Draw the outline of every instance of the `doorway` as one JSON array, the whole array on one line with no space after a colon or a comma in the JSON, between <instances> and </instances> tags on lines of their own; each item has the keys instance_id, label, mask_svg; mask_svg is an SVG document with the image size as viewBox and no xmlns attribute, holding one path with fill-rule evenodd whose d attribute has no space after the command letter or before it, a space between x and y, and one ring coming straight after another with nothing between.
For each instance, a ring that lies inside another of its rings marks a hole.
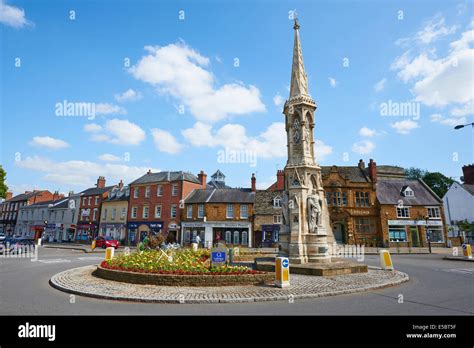
<instances>
[{"instance_id":1,"label":"doorway","mask_svg":"<svg viewBox=\"0 0 474 348\"><path fill-rule=\"evenodd\" d=\"M333 226L333 232L336 243L340 244L344 244L345 242L345 229L344 224L340 223L334 223Z\"/></svg>"},{"instance_id":2,"label":"doorway","mask_svg":"<svg viewBox=\"0 0 474 348\"><path fill-rule=\"evenodd\" d=\"M411 238L412 242L412 246L414 247L418 247L420 246L419 237L418 228L415 226L411 226L410 229Z\"/></svg>"}]
</instances>

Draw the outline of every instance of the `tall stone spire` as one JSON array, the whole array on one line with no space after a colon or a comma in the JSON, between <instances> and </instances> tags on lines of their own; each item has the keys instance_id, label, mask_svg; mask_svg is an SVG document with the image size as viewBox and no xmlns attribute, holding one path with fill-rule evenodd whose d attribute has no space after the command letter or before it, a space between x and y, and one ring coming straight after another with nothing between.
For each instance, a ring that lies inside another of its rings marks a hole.
<instances>
[{"instance_id":1,"label":"tall stone spire","mask_svg":"<svg viewBox=\"0 0 474 348\"><path fill-rule=\"evenodd\" d=\"M294 39L293 57L291 78L290 95L290 99L296 96L303 95L308 95L308 87L307 76L305 72L302 51L300 43L299 30L300 26L297 19L296 17L293 29L295 30Z\"/></svg>"}]
</instances>

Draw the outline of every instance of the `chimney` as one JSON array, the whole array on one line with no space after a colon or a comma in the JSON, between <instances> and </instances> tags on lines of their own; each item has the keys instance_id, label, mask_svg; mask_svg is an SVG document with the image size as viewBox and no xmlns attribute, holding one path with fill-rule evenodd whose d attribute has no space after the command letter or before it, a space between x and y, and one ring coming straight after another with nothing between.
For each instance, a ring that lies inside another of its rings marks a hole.
<instances>
[{"instance_id":1,"label":"chimney","mask_svg":"<svg viewBox=\"0 0 474 348\"><path fill-rule=\"evenodd\" d=\"M54 201L58 199L59 197L59 193L58 191L54 191L52 200Z\"/></svg>"},{"instance_id":2,"label":"chimney","mask_svg":"<svg viewBox=\"0 0 474 348\"><path fill-rule=\"evenodd\" d=\"M122 189L124 185L123 186L123 182L121 179L118 185L119 189Z\"/></svg>"},{"instance_id":3,"label":"chimney","mask_svg":"<svg viewBox=\"0 0 474 348\"><path fill-rule=\"evenodd\" d=\"M33 191L26 191L23 193L28 194L32 192Z\"/></svg>"},{"instance_id":4,"label":"chimney","mask_svg":"<svg viewBox=\"0 0 474 348\"><path fill-rule=\"evenodd\" d=\"M370 161L368 165L369 175L369 176L373 183L377 182L377 175L376 162L373 161L373 159L370 159Z\"/></svg>"},{"instance_id":5,"label":"chimney","mask_svg":"<svg viewBox=\"0 0 474 348\"><path fill-rule=\"evenodd\" d=\"M69 197L73 196L74 195L74 191L69 191L68 196Z\"/></svg>"},{"instance_id":6,"label":"chimney","mask_svg":"<svg viewBox=\"0 0 474 348\"><path fill-rule=\"evenodd\" d=\"M147 173L147 174L151 174L151 169L149 169Z\"/></svg>"},{"instance_id":7,"label":"chimney","mask_svg":"<svg viewBox=\"0 0 474 348\"><path fill-rule=\"evenodd\" d=\"M464 184L474 185L474 164L469 164L471 165L466 165L462 167L463 173L463 180Z\"/></svg>"},{"instance_id":8,"label":"chimney","mask_svg":"<svg viewBox=\"0 0 474 348\"><path fill-rule=\"evenodd\" d=\"M365 169L365 162L361 159L360 158L358 165L359 168L364 171Z\"/></svg>"},{"instance_id":9,"label":"chimney","mask_svg":"<svg viewBox=\"0 0 474 348\"><path fill-rule=\"evenodd\" d=\"M255 192L256 190L256 178L254 173L252 173L251 182L251 186L252 192Z\"/></svg>"},{"instance_id":10,"label":"chimney","mask_svg":"<svg viewBox=\"0 0 474 348\"><path fill-rule=\"evenodd\" d=\"M206 186L207 176L204 172L204 171L201 170L199 174L198 173L198 178L202 186Z\"/></svg>"},{"instance_id":11,"label":"chimney","mask_svg":"<svg viewBox=\"0 0 474 348\"><path fill-rule=\"evenodd\" d=\"M13 196L13 192L9 191L6 192L5 200L8 200L12 198Z\"/></svg>"},{"instance_id":12,"label":"chimney","mask_svg":"<svg viewBox=\"0 0 474 348\"><path fill-rule=\"evenodd\" d=\"M99 176L97 180L97 188L104 188L106 183L106 180L104 176Z\"/></svg>"},{"instance_id":13,"label":"chimney","mask_svg":"<svg viewBox=\"0 0 474 348\"><path fill-rule=\"evenodd\" d=\"M277 182L276 189L279 190L284 190L284 181L285 183L284 176L284 171L282 170L278 170L277 173Z\"/></svg>"}]
</instances>

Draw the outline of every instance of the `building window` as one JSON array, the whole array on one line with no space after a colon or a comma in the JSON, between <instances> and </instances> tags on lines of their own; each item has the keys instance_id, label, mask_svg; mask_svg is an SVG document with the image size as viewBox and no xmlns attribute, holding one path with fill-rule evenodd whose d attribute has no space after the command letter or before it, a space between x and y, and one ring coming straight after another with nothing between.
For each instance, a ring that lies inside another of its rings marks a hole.
<instances>
[{"instance_id":1,"label":"building window","mask_svg":"<svg viewBox=\"0 0 474 348\"><path fill-rule=\"evenodd\" d=\"M439 219L440 217L440 209L437 207L429 207L428 209L427 207L428 213L428 215L430 219Z\"/></svg>"},{"instance_id":2,"label":"building window","mask_svg":"<svg viewBox=\"0 0 474 348\"><path fill-rule=\"evenodd\" d=\"M134 198L138 198L139 196L139 189L140 188L136 187L135 186L133 196Z\"/></svg>"},{"instance_id":3,"label":"building window","mask_svg":"<svg viewBox=\"0 0 474 348\"><path fill-rule=\"evenodd\" d=\"M145 189L145 197L150 197L150 186L147 186Z\"/></svg>"},{"instance_id":4,"label":"building window","mask_svg":"<svg viewBox=\"0 0 474 348\"><path fill-rule=\"evenodd\" d=\"M82 204L84 207L86 204L86 197L83 197Z\"/></svg>"},{"instance_id":5,"label":"building window","mask_svg":"<svg viewBox=\"0 0 474 348\"><path fill-rule=\"evenodd\" d=\"M174 204L172 205L171 206L171 218L176 218L177 214L177 206L178 205Z\"/></svg>"},{"instance_id":6,"label":"building window","mask_svg":"<svg viewBox=\"0 0 474 348\"><path fill-rule=\"evenodd\" d=\"M198 207L198 218L203 218L204 216L204 206L203 204L199 204Z\"/></svg>"},{"instance_id":7,"label":"building window","mask_svg":"<svg viewBox=\"0 0 474 348\"><path fill-rule=\"evenodd\" d=\"M234 208L233 204L227 204L226 214L226 218L233 218L234 216Z\"/></svg>"},{"instance_id":8,"label":"building window","mask_svg":"<svg viewBox=\"0 0 474 348\"><path fill-rule=\"evenodd\" d=\"M327 204L330 206L347 206L347 193L345 192L335 191L337 192L327 192L327 197L326 195L327 200Z\"/></svg>"},{"instance_id":9,"label":"building window","mask_svg":"<svg viewBox=\"0 0 474 348\"><path fill-rule=\"evenodd\" d=\"M414 197L414 192L411 188L407 187L403 192L404 196L407 197Z\"/></svg>"},{"instance_id":10,"label":"building window","mask_svg":"<svg viewBox=\"0 0 474 348\"><path fill-rule=\"evenodd\" d=\"M95 205L98 205L99 203L99 196L96 196L95 199Z\"/></svg>"},{"instance_id":11,"label":"building window","mask_svg":"<svg viewBox=\"0 0 474 348\"><path fill-rule=\"evenodd\" d=\"M126 209L124 206L121 210L121 219L124 219L126 216Z\"/></svg>"},{"instance_id":12,"label":"building window","mask_svg":"<svg viewBox=\"0 0 474 348\"><path fill-rule=\"evenodd\" d=\"M92 221L96 221L98 209L96 208L94 208L93 211L93 216Z\"/></svg>"},{"instance_id":13,"label":"building window","mask_svg":"<svg viewBox=\"0 0 474 348\"><path fill-rule=\"evenodd\" d=\"M273 223L276 224L281 224L282 222L282 216L280 215L273 215Z\"/></svg>"},{"instance_id":14,"label":"building window","mask_svg":"<svg viewBox=\"0 0 474 348\"><path fill-rule=\"evenodd\" d=\"M187 205L187 218L191 219L192 217L192 205Z\"/></svg>"},{"instance_id":15,"label":"building window","mask_svg":"<svg viewBox=\"0 0 474 348\"><path fill-rule=\"evenodd\" d=\"M146 219L148 218L149 214L149 208L148 206L144 206L143 208L142 217Z\"/></svg>"},{"instance_id":16,"label":"building window","mask_svg":"<svg viewBox=\"0 0 474 348\"><path fill-rule=\"evenodd\" d=\"M356 207L370 207L369 192L363 192L357 191L355 192L356 200Z\"/></svg>"},{"instance_id":17,"label":"building window","mask_svg":"<svg viewBox=\"0 0 474 348\"><path fill-rule=\"evenodd\" d=\"M409 218L410 216L409 212L409 208L408 207L398 208L397 206L397 217L400 218Z\"/></svg>"},{"instance_id":18,"label":"building window","mask_svg":"<svg viewBox=\"0 0 474 348\"><path fill-rule=\"evenodd\" d=\"M242 231L242 242L241 240L242 245L247 245L248 243L248 233L244 231L243 233Z\"/></svg>"},{"instance_id":19,"label":"building window","mask_svg":"<svg viewBox=\"0 0 474 348\"><path fill-rule=\"evenodd\" d=\"M389 236L390 242L406 242L407 240L407 236L405 226L389 226Z\"/></svg>"},{"instance_id":20,"label":"building window","mask_svg":"<svg viewBox=\"0 0 474 348\"><path fill-rule=\"evenodd\" d=\"M177 196L178 194L178 186L177 184L173 184L172 187L172 196Z\"/></svg>"},{"instance_id":21,"label":"building window","mask_svg":"<svg viewBox=\"0 0 474 348\"><path fill-rule=\"evenodd\" d=\"M104 209L103 218L103 219L107 219L107 217L108 209Z\"/></svg>"},{"instance_id":22,"label":"building window","mask_svg":"<svg viewBox=\"0 0 474 348\"><path fill-rule=\"evenodd\" d=\"M443 230L442 226L432 226L428 227L426 236L427 240L428 241L435 243L443 243L444 241Z\"/></svg>"},{"instance_id":23,"label":"building window","mask_svg":"<svg viewBox=\"0 0 474 348\"><path fill-rule=\"evenodd\" d=\"M367 218L357 218L355 221L355 229L356 233L365 234L375 233L375 225L373 219Z\"/></svg>"},{"instance_id":24,"label":"building window","mask_svg":"<svg viewBox=\"0 0 474 348\"><path fill-rule=\"evenodd\" d=\"M273 206L274 208L278 208L282 206L281 203L281 198L278 196L274 198L273 201Z\"/></svg>"},{"instance_id":25,"label":"building window","mask_svg":"<svg viewBox=\"0 0 474 348\"><path fill-rule=\"evenodd\" d=\"M231 244L232 240L232 235L231 231L226 231L225 234L225 240L226 244Z\"/></svg>"},{"instance_id":26,"label":"building window","mask_svg":"<svg viewBox=\"0 0 474 348\"><path fill-rule=\"evenodd\" d=\"M112 212L112 216L111 219L114 220L115 220L116 216L116 208L113 208Z\"/></svg>"},{"instance_id":27,"label":"building window","mask_svg":"<svg viewBox=\"0 0 474 348\"><path fill-rule=\"evenodd\" d=\"M132 207L131 216L132 219L136 219L137 218L137 214L138 208L135 206L136 207Z\"/></svg>"},{"instance_id":28,"label":"building window","mask_svg":"<svg viewBox=\"0 0 474 348\"><path fill-rule=\"evenodd\" d=\"M163 197L163 187L162 185L158 185L157 190L157 196L161 197L162 195Z\"/></svg>"},{"instance_id":29,"label":"building window","mask_svg":"<svg viewBox=\"0 0 474 348\"><path fill-rule=\"evenodd\" d=\"M162 207L161 205L157 205L156 207L155 205L155 218L161 218L162 212Z\"/></svg>"},{"instance_id":30,"label":"building window","mask_svg":"<svg viewBox=\"0 0 474 348\"><path fill-rule=\"evenodd\" d=\"M91 197L88 197L88 206L92 205L91 204Z\"/></svg>"},{"instance_id":31,"label":"building window","mask_svg":"<svg viewBox=\"0 0 474 348\"><path fill-rule=\"evenodd\" d=\"M240 218L243 219L247 219L248 217L248 205L240 205Z\"/></svg>"},{"instance_id":32,"label":"building window","mask_svg":"<svg viewBox=\"0 0 474 348\"><path fill-rule=\"evenodd\" d=\"M240 242L240 238L239 231L234 231L233 236L233 243L234 245L238 245Z\"/></svg>"}]
</instances>

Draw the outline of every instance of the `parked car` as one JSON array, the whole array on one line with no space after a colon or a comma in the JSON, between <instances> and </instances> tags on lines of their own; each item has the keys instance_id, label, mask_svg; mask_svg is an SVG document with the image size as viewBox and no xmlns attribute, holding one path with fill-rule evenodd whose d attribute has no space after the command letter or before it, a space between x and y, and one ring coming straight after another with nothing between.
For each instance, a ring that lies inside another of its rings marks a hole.
<instances>
[{"instance_id":1,"label":"parked car","mask_svg":"<svg viewBox=\"0 0 474 348\"><path fill-rule=\"evenodd\" d=\"M108 247L113 247L116 249L118 248L120 244L118 240L116 240L109 236L103 237L105 236L100 236L95 239L96 241L96 245L97 249L99 247L105 248L104 249Z\"/></svg>"},{"instance_id":2,"label":"parked car","mask_svg":"<svg viewBox=\"0 0 474 348\"><path fill-rule=\"evenodd\" d=\"M4 241L6 238L6 234L2 233L0 233L0 243Z\"/></svg>"}]
</instances>

